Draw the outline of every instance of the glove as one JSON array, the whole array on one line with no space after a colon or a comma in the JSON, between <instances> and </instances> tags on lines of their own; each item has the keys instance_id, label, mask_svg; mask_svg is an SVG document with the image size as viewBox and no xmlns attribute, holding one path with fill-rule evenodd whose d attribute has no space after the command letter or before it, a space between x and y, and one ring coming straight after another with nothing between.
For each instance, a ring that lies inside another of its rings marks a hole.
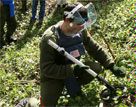
<instances>
[{"instance_id":1,"label":"glove","mask_svg":"<svg viewBox=\"0 0 136 107\"><path fill-rule=\"evenodd\" d=\"M116 65L115 64L111 64L109 68L114 75L118 77L125 77L125 75L126 75L124 70Z\"/></svg>"},{"instance_id":2,"label":"glove","mask_svg":"<svg viewBox=\"0 0 136 107\"><path fill-rule=\"evenodd\" d=\"M81 67L78 65L77 64L74 68L74 74L75 76L79 76L82 75L83 72L87 72L85 70L89 69L89 66L85 66Z\"/></svg>"}]
</instances>

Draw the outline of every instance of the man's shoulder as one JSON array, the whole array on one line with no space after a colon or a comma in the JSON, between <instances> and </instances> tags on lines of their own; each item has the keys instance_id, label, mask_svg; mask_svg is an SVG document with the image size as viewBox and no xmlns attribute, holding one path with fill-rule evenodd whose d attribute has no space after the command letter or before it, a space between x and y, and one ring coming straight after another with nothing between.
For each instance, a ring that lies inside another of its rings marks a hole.
<instances>
[{"instance_id":1,"label":"man's shoulder","mask_svg":"<svg viewBox=\"0 0 136 107\"><path fill-rule=\"evenodd\" d=\"M54 25L50 27L43 33L42 37L42 41L44 39L45 40L49 38L55 38L54 32L53 29Z\"/></svg>"},{"instance_id":2,"label":"man's shoulder","mask_svg":"<svg viewBox=\"0 0 136 107\"><path fill-rule=\"evenodd\" d=\"M58 37L58 35L56 32L58 31L56 30L58 26L59 27L62 23L64 21L60 21L54 25L51 26L43 33L42 37L42 41L48 41L46 40L51 39L55 41L56 41Z\"/></svg>"}]
</instances>

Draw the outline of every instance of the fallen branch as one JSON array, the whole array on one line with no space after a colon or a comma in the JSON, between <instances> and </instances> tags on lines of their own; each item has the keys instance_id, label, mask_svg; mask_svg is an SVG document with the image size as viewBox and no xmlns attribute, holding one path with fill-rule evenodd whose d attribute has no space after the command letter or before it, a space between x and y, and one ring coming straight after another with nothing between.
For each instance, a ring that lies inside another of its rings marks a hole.
<instances>
[{"instance_id":1,"label":"fallen branch","mask_svg":"<svg viewBox=\"0 0 136 107\"><path fill-rule=\"evenodd\" d=\"M35 80L16 80L15 83L19 84L32 83L39 83L39 81L34 79Z\"/></svg>"}]
</instances>

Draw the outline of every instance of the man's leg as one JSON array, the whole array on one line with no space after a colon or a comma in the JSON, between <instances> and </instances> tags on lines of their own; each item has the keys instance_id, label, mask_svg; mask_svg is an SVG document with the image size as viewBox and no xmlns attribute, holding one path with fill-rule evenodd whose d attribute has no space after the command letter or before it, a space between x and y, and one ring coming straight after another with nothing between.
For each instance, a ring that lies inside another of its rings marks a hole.
<instances>
[{"instance_id":1,"label":"man's leg","mask_svg":"<svg viewBox=\"0 0 136 107\"><path fill-rule=\"evenodd\" d=\"M27 5L26 7L27 3L27 0L21 0L22 2L22 9L21 7L22 12L26 12L27 10Z\"/></svg>"},{"instance_id":2,"label":"man's leg","mask_svg":"<svg viewBox=\"0 0 136 107\"><path fill-rule=\"evenodd\" d=\"M40 6L39 17L39 21L41 21L42 22L45 15L45 0L40 0Z\"/></svg>"},{"instance_id":3,"label":"man's leg","mask_svg":"<svg viewBox=\"0 0 136 107\"><path fill-rule=\"evenodd\" d=\"M61 96L64 86L64 81L63 80L51 79L46 79L43 81L41 81L41 107L55 107L60 96Z\"/></svg>"},{"instance_id":4,"label":"man's leg","mask_svg":"<svg viewBox=\"0 0 136 107\"><path fill-rule=\"evenodd\" d=\"M5 14L6 14L4 10L4 8L5 7L1 6L0 11L0 47L1 49L4 45L4 36L3 38L5 31L4 33L4 29L5 21L6 21L5 18Z\"/></svg>"},{"instance_id":5,"label":"man's leg","mask_svg":"<svg viewBox=\"0 0 136 107\"><path fill-rule=\"evenodd\" d=\"M36 20L36 16L38 3L38 0L32 0L32 15L31 20L34 20L32 21Z\"/></svg>"},{"instance_id":6,"label":"man's leg","mask_svg":"<svg viewBox=\"0 0 136 107\"><path fill-rule=\"evenodd\" d=\"M17 22L16 21L15 16L7 18L7 31L5 40L8 44L14 41L11 37L15 31L17 26Z\"/></svg>"},{"instance_id":7,"label":"man's leg","mask_svg":"<svg viewBox=\"0 0 136 107\"><path fill-rule=\"evenodd\" d=\"M45 0L40 0L40 5L39 18L39 22L37 23L37 27L39 27L39 29L42 25L45 14Z\"/></svg>"}]
</instances>

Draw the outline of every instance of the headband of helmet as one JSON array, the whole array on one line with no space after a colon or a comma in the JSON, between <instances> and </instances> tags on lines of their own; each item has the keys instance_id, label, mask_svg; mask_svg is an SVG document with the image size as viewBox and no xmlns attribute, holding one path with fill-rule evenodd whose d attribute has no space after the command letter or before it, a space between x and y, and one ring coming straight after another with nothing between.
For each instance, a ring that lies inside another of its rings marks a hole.
<instances>
[{"instance_id":1,"label":"headband of helmet","mask_svg":"<svg viewBox=\"0 0 136 107\"><path fill-rule=\"evenodd\" d=\"M65 14L67 14L66 18L73 18L74 13L80 9L80 8L84 6L80 3L81 4L79 4L71 11L70 12L66 11L65 10Z\"/></svg>"},{"instance_id":2,"label":"headband of helmet","mask_svg":"<svg viewBox=\"0 0 136 107\"><path fill-rule=\"evenodd\" d=\"M66 7L64 11L64 16L65 14L64 18L67 18L71 20L69 21L72 21L78 24L82 24L88 19L87 14L87 9L80 3L76 4L78 5L70 5Z\"/></svg>"}]
</instances>

